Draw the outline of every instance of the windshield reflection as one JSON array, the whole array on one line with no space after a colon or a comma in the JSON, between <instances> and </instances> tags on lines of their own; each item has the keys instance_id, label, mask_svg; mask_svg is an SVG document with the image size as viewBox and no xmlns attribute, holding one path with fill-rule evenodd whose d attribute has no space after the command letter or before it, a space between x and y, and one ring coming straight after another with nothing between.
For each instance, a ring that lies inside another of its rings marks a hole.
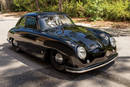
<instances>
[{"instance_id":1,"label":"windshield reflection","mask_svg":"<svg viewBox=\"0 0 130 87\"><path fill-rule=\"evenodd\" d=\"M48 15L50 16L45 16L40 18L40 24L42 28L42 30L46 30L51 28L55 28L62 25L73 25L73 23L71 19L65 15Z\"/></svg>"}]
</instances>

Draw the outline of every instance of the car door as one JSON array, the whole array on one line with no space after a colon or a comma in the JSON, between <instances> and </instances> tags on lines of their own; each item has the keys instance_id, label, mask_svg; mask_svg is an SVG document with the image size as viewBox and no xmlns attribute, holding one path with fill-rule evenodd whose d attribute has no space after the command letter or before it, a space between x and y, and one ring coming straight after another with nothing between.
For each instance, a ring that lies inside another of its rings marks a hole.
<instances>
[{"instance_id":1,"label":"car door","mask_svg":"<svg viewBox=\"0 0 130 87\"><path fill-rule=\"evenodd\" d=\"M26 16L23 16L17 23L15 27L13 29L13 38L18 42L19 46L23 46L24 44L23 45L24 41L24 38L21 37L22 34L25 33L25 28Z\"/></svg>"},{"instance_id":2,"label":"car door","mask_svg":"<svg viewBox=\"0 0 130 87\"><path fill-rule=\"evenodd\" d=\"M14 31L13 37L18 43L20 47L21 48L25 51L39 57L42 57L43 59L44 49L42 40L44 39L41 40L42 36L40 36L40 33L42 32L39 31L37 25L38 27L38 22L37 17L33 16L23 16L18 22L13 30L14 30L13 33Z\"/></svg>"},{"instance_id":3,"label":"car door","mask_svg":"<svg viewBox=\"0 0 130 87\"><path fill-rule=\"evenodd\" d=\"M43 37L39 35L42 35L39 33L41 33L38 29L38 21L36 16L27 16L26 19L25 26L25 30L22 34L21 32L21 37L23 40L23 45L26 51L34 55L39 57L43 57L44 55L44 50L45 50L43 46L43 42L39 40L41 39L39 38Z\"/></svg>"}]
</instances>

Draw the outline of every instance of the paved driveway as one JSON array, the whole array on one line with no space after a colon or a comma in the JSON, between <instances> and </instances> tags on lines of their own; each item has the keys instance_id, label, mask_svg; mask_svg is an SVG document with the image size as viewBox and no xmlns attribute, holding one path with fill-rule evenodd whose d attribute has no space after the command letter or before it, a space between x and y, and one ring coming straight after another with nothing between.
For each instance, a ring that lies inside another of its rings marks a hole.
<instances>
[{"instance_id":1,"label":"paved driveway","mask_svg":"<svg viewBox=\"0 0 130 87\"><path fill-rule=\"evenodd\" d=\"M130 50L129 52L130 46L130 37L124 36L126 37L116 37L119 55L118 59L114 62L102 68L89 72L82 74L78 74L62 73L55 70L51 67L49 63L46 63L43 61L27 54L23 52L19 53L16 53L8 44L6 40L7 36L7 32L10 28L14 26L17 20L17 18L7 17L9 18L0 18L0 87L130 87Z\"/></svg>"}]
</instances>

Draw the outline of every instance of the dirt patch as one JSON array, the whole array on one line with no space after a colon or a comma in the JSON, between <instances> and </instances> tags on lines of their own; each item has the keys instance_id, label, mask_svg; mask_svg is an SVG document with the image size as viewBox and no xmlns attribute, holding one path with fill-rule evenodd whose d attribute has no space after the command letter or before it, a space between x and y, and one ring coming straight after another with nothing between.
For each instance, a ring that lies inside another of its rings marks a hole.
<instances>
[{"instance_id":1,"label":"dirt patch","mask_svg":"<svg viewBox=\"0 0 130 87\"><path fill-rule=\"evenodd\" d=\"M9 12L7 13L2 13L1 16L4 17L20 17L29 12Z\"/></svg>"},{"instance_id":2,"label":"dirt patch","mask_svg":"<svg viewBox=\"0 0 130 87\"><path fill-rule=\"evenodd\" d=\"M83 23L92 25L94 27L99 27L97 28L102 27L107 27L117 29L126 29L130 28L130 21L120 22L104 21L100 21L90 22L86 20L89 18L72 18L73 21L77 23L78 22L79 23Z\"/></svg>"}]
</instances>

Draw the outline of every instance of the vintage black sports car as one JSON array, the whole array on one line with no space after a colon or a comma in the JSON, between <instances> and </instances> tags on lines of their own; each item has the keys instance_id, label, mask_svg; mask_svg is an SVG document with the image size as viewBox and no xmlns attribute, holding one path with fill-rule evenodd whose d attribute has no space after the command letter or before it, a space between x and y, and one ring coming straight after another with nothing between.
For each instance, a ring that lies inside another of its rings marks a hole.
<instances>
[{"instance_id":1,"label":"vintage black sports car","mask_svg":"<svg viewBox=\"0 0 130 87\"><path fill-rule=\"evenodd\" d=\"M50 62L54 68L61 71L65 71L75 73L81 73L89 71L106 65L113 61L114 61L118 54L116 51L116 46L115 39L109 34L103 31L96 29L80 26L75 25L71 19L71 18L66 15L66 14L58 12L35 12L33 13L29 13L23 16L18 22L15 27L9 30L8 35L8 39L7 39L15 49L17 51L21 50L21 49L38 57L43 58L47 58L51 61Z\"/></svg>"}]
</instances>

